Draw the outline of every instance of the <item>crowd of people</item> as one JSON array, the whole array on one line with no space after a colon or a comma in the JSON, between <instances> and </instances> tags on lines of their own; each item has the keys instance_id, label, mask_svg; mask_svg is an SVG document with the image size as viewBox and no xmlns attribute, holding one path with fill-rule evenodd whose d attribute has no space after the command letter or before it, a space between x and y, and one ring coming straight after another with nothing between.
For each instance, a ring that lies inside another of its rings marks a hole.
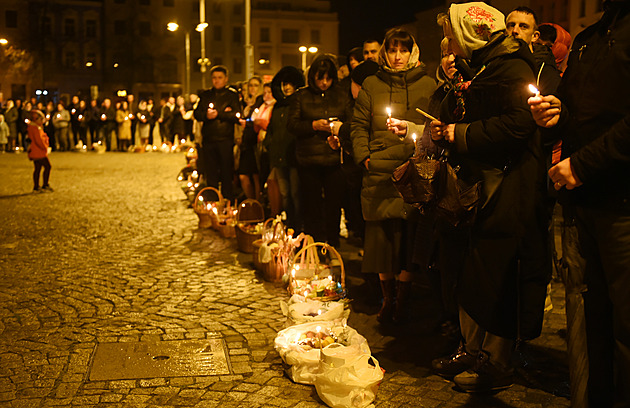
<instances>
[{"instance_id":1,"label":"crowd of people","mask_svg":"<svg viewBox=\"0 0 630 408\"><path fill-rule=\"evenodd\" d=\"M567 260L569 275L584 271L587 351L589 362L588 393L573 396L579 406L630 406L630 303L623 293L630 276L630 229L628 176L630 156L628 103L615 97L628 87L628 40L630 1L606 0L602 19L578 35L571 49L571 36L555 23L540 24L533 10L521 6L506 14L482 2L454 4L436 19L442 28L441 61L434 79L422 62L422 47L408 31L398 28L389 30L382 41L371 39L348 53L346 65L340 69L336 56L320 53L305 73L291 66L283 67L268 84L255 76L239 86L230 86L228 68L215 65L210 71L212 88L192 96L162 99L157 106L152 100L84 101L74 96L70 104L38 106L32 102L9 101L4 108L5 129L0 118L0 133L9 150L26 144L28 110L42 111L32 117L51 139L50 147L63 151L78 145L102 144L110 151L192 140L197 144L201 184L220 188L224 197L232 200L239 195L267 201L272 216L285 212L288 226L338 247L342 209L351 234L363 243L363 272L380 282L381 301L377 319L383 324L409 322L407 302L416 273L431 274L435 292L441 297L443 326L462 340L454 354L433 360L433 369L470 393L508 388L515 380L511 357L516 343L540 336L552 266L549 229L553 207L562 204L566 231L574 229L573 240L563 239L564 252L581 258ZM448 213L433 200L414 205L404 201L391 179L393 171L414 156L448 161L461 191L475 192L475 202L464 212Z\"/></svg>"}]
</instances>

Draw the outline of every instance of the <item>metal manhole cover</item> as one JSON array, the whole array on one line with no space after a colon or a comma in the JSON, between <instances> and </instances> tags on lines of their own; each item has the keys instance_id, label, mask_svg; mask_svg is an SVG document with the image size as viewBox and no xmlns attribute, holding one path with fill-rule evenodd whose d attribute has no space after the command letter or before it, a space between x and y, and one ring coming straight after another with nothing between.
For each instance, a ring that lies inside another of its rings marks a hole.
<instances>
[{"instance_id":1,"label":"metal manhole cover","mask_svg":"<svg viewBox=\"0 0 630 408\"><path fill-rule=\"evenodd\" d=\"M90 380L94 381L167 377L230 375L230 367L227 355L225 343L222 339L207 339L205 340L190 340L157 342L101 343L97 345L90 373Z\"/></svg>"}]
</instances>

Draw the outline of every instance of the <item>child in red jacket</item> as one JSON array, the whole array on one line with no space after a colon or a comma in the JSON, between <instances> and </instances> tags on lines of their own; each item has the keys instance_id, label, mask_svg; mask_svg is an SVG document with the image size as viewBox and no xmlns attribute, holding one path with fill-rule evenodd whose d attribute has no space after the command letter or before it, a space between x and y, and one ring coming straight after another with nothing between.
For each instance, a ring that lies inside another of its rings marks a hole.
<instances>
[{"instance_id":1,"label":"child in red jacket","mask_svg":"<svg viewBox=\"0 0 630 408\"><path fill-rule=\"evenodd\" d=\"M43 191L50 192L54 191L49 184L49 180L51 165L48 156L49 138L43 130L43 125L45 121L45 116L40 110L31 110L31 120L28 124L28 136L31 141L28 153L28 158L34 162L34 171L33 175L34 187L33 192L38 193ZM39 186L39 180L42 167L44 168L43 178L43 185L41 190Z\"/></svg>"}]
</instances>

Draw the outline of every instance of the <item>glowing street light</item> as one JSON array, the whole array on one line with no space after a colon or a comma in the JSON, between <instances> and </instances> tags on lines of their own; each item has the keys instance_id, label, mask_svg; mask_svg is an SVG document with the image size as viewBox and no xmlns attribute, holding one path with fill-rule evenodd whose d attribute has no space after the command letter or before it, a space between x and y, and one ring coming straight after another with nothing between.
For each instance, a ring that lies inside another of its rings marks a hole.
<instances>
[{"instance_id":1,"label":"glowing street light","mask_svg":"<svg viewBox=\"0 0 630 408\"><path fill-rule=\"evenodd\" d=\"M5 38L0 38L0 45L6 45L8 44L8 40Z\"/></svg>"},{"instance_id":2,"label":"glowing street light","mask_svg":"<svg viewBox=\"0 0 630 408\"><path fill-rule=\"evenodd\" d=\"M314 46L309 47L303 46L301 46L298 48L302 55L302 71L305 72L306 70L306 58L307 52L313 54L317 53L318 52L318 48Z\"/></svg>"},{"instance_id":3,"label":"glowing street light","mask_svg":"<svg viewBox=\"0 0 630 408\"><path fill-rule=\"evenodd\" d=\"M189 95L190 91L190 78L191 74L190 63L190 33L187 29L185 32L185 63L186 79L184 93ZM169 22L167 25L167 29L172 32L179 30L179 25L175 22Z\"/></svg>"}]
</instances>

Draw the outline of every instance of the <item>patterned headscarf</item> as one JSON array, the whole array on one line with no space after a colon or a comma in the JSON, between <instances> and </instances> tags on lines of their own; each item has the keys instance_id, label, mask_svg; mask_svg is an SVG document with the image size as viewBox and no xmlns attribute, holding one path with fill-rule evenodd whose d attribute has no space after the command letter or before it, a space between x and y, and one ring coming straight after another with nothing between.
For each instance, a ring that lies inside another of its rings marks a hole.
<instances>
[{"instance_id":1,"label":"patterned headscarf","mask_svg":"<svg viewBox=\"0 0 630 408\"><path fill-rule=\"evenodd\" d=\"M490 40L492 33L505 29L505 17L500 11L482 2L472 2L460 4L452 4L449 9L449 14L453 35L465 56L466 59L470 59L473 51L482 47Z\"/></svg>"}]
</instances>

